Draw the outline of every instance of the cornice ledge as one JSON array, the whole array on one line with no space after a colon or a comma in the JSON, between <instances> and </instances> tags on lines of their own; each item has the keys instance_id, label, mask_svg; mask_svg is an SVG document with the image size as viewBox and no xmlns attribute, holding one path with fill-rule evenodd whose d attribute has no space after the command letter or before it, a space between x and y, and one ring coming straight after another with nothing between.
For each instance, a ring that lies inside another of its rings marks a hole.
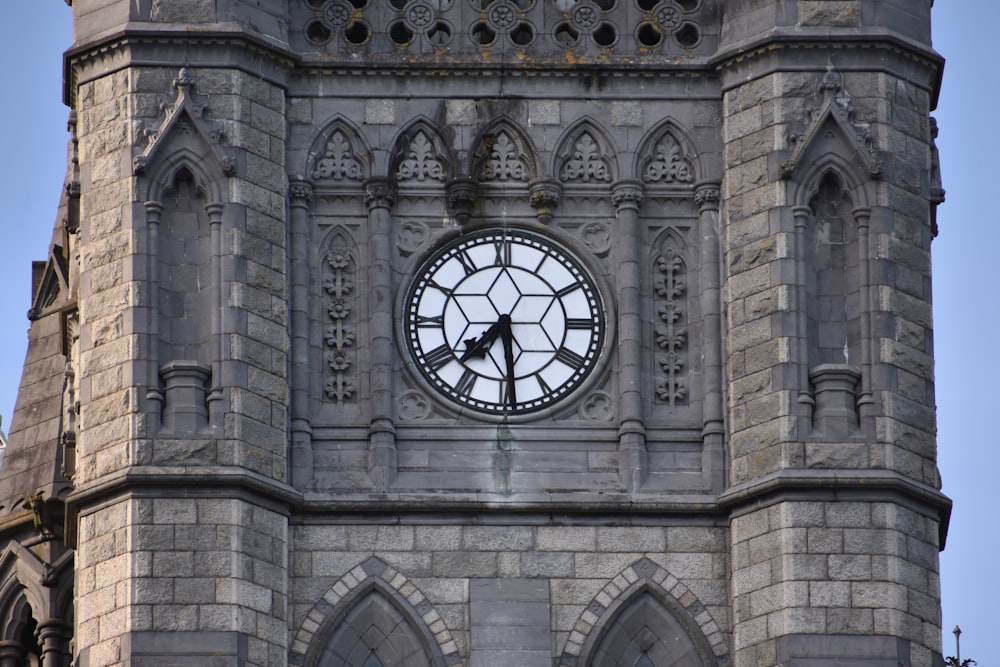
<instances>
[{"instance_id":1,"label":"cornice ledge","mask_svg":"<svg viewBox=\"0 0 1000 667\"><path fill-rule=\"evenodd\" d=\"M129 23L120 29L106 33L70 48L63 55L64 104L73 105L79 71L94 61L103 62L100 74L104 75L127 66L162 66L177 69L177 57L163 57L160 50L166 45L184 46L189 59L191 46L202 46L207 49L235 47L256 52L270 59L274 71L281 70L287 75L299 61L299 56L284 43L269 39L237 27L227 29L215 26L203 29L193 29L189 26L168 25L162 28L149 28L147 23ZM241 59L236 62L187 62L189 67L218 66L237 66L258 76L267 77L258 60ZM107 66L107 58L122 57L128 54L117 66ZM149 46L150 53L134 52ZM285 85L285 80L278 81L278 77L272 77L273 81Z\"/></svg>"},{"instance_id":2,"label":"cornice ledge","mask_svg":"<svg viewBox=\"0 0 1000 667\"><path fill-rule=\"evenodd\" d=\"M185 497L216 497L225 494L227 490L243 490L264 496L271 502L289 507L302 503L302 493L285 483L247 469L231 466L133 466L103 477L98 481L81 486L66 498L66 502L76 515L84 505L102 502L111 497L145 488L158 487L183 487Z\"/></svg>"},{"instance_id":3,"label":"cornice ledge","mask_svg":"<svg viewBox=\"0 0 1000 667\"><path fill-rule=\"evenodd\" d=\"M301 510L308 513L327 512L368 514L375 513L478 512L506 512L522 514L550 514L554 512L567 515L592 514L647 515L680 514L710 515L718 513L719 509L712 496L697 496L631 495L625 492L599 493L554 493L496 494L473 492L437 493L401 492L381 494L360 492L348 493L306 492Z\"/></svg>"},{"instance_id":4,"label":"cornice ledge","mask_svg":"<svg viewBox=\"0 0 1000 667\"><path fill-rule=\"evenodd\" d=\"M906 37L895 32L878 28L833 30L823 29L815 31L789 26L774 28L769 32L742 42L720 48L708 61L716 67L723 67L730 62L742 59L774 45L825 46L833 45L844 46L871 46L880 42L887 43L943 66L944 58L928 45Z\"/></svg>"},{"instance_id":5,"label":"cornice ledge","mask_svg":"<svg viewBox=\"0 0 1000 667\"><path fill-rule=\"evenodd\" d=\"M855 49L889 48L906 57L925 61L926 65L934 69L933 83L931 87L932 106L936 106L937 95L940 91L945 59L931 47L893 32L878 29L856 30L840 32L809 32L791 27L782 27L744 42L720 49L709 61L721 75L724 70L766 55L771 56L775 50L795 48L822 48ZM769 71L755 72L756 77L762 76Z\"/></svg>"},{"instance_id":6,"label":"cornice ledge","mask_svg":"<svg viewBox=\"0 0 1000 667\"><path fill-rule=\"evenodd\" d=\"M749 506L763 507L797 493L810 496L817 501L825 496L833 500L847 500L847 495L896 494L904 496L938 516L940 523L940 548L943 550L953 501L939 490L892 470L830 470L784 469L757 479L730 487L718 497L718 508L732 511Z\"/></svg>"}]
</instances>

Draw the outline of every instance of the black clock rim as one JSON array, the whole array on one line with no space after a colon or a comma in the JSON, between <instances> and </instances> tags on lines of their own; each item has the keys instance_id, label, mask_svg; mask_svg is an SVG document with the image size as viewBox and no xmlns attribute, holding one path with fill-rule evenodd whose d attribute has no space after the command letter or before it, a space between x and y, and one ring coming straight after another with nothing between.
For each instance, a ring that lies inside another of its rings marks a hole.
<instances>
[{"instance_id":1,"label":"black clock rim","mask_svg":"<svg viewBox=\"0 0 1000 667\"><path fill-rule=\"evenodd\" d=\"M406 365L412 367L423 384L460 414L468 414L492 420L504 420L508 418L535 418L554 411L582 391L604 362L612 323L601 282L583 259L565 243L548 234L516 225L488 225L472 230L464 230L434 245L418 263L410 274L407 288L403 292L401 331L403 345L407 354ZM447 388L430 376L413 345L411 324L413 300L422 276L442 257L458 246L476 239L495 235L503 231L557 249L588 283L598 303L595 311L601 315L597 325L597 334L589 364L568 390L536 406L525 408L486 408L462 401Z\"/></svg>"}]
</instances>

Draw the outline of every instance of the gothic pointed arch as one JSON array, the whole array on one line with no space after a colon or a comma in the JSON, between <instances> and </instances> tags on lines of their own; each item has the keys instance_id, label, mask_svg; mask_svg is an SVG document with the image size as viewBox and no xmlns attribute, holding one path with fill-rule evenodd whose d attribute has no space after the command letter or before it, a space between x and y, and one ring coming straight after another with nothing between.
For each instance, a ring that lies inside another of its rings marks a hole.
<instances>
[{"instance_id":1,"label":"gothic pointed arch","mask_svg":"<svg viewBox=\"0 0 1000 667\"><path fill-rule=\"evenodd\" d=\"M616 149L604 131L593 121L585 118L579 121L565 131L558 143L554 156L553 174L565 185L595 186L606 185L617 182L620 176Z\"/></svg>"},{"instance_id":2,"label":"gothic pointed arch","mask_svg":"<svg viewBox=\"0 0 1000 667\"><path fill-rule=\"evenodd\" d=\"M199 186L213 202L222 201L226 177L235 173L236 161L230 150L223 147L224 134L222 122L207 117L207 99L194 93L195 79L185 67L173 81L177 94L173 100L163 99L161 107L166 115L156 126L142 121L138 121L134 131L137 145L146 140L146 148L132 159L134 173L147 176L144 201L159 201L163 192L171 188L179 171L185 169L196 175Z\"/></svg>"},{"instance_id":3,"label":"gothic pointed arch","mask_svg":"<svg viewBox=\"0 0 1000 667\"><path fill-rule=\"evenodd\" d=\"M308 667L330 667L346 665L357 667L441 667L462 663L457 646L442 618L432 604L407 577L377 557L371 557L354 568L334 584L313 607L292 641L290 662Z\"/></svg>"},{"instance_id":4,"label":"gothic pointed arch","mask_svg":"<svg viewBox=\"0 0 1000 667\"><path fill-rule=\"evenodd\" d=\"M792 127L790 139L794 144L792 155L782 165L782 177L789 182L790 191L788 200L797 206L807 206L816 193L824 176L831 171L838 173L855 207L869 206L874 199L873 182L882 176L882 163L878 156L869 127L856 119L851 98L843 89L842 75L830 69L825 74L820 85L822 99L817 108L812 109L806 114L808 121L804 126Z\"/></svg>"},{"instance_id":5,"label":"gothic pointed arch","mask_svg":"<svg viewBox=\"0 0 1000 667\"><path fill-rule=\"evenodd\" d=\"M393 143L394 147L390 159L390 175L403 187L427 187L440 188L455 176L455 159L448 145L435 125L421 116L410 123L400 131Z\"/></svg>"},{"instance_id":6,"label":"gothic pointed arch","mask_svg":"<svg viewBox=\"0 0 1000 667\"><path fill-rule=\"evenodd\" d=\"M359 189L363 182L372 175L371 151L357 127L348 119L338 114L327 121L311 143L307 156L304 171L306 177L312 181L317 189L331 188L336 189Z\"/></svg>"},{"instance_id":7,"label":"gothic pointed arch","mask_svg":"<svg viewBox=\"0 0 1000 667\"><path fill-rule=\"evenodd\" d=\"M324 362L323 367L323 392L327 400L340 405L355 402L358 383L357 375L359 367L357 356L357 324L359 320L358 275L361 259L355 239L345 227L338 225L330 229L321 245L320 265L322 284Z\"/></svg>"},{"instance_id":8,"label":"gothic pointed arch","mask_svg":"<svg viewBox=\"0 0 1000 667\"><path fill-rule=\"evenodd\" d=\"M520 127L507 118L500 118L483 131L474 143L476 147L472 156L471 172L480 183L493 186L527 185L538 177L536 151L530 140Z\"/></svg>"},{"instance_id":9,"label":"gothic pointed arch","mask_svg":"<svg viewBox=\"0 0 1000 667\"><path fill-rule=\"evenodd\" d=\"M673 119L668 118L663 120L649 131L639 145L634 166L636 178L642 181L647 189L679 189L690 190L694 184L705 178L698 156L698 152L689 139L686 129Z\"/></svg>"},{"instance_id":10,"label":"gothic pointed arch","mask_svg":"<svg viewBox=\"0 0 1000 667\"><path fill-rule=\"evenodd\" d=\"M578 619L563 649L559 667L634 667L638 665L660 667L717 667L728 664L728 645L719 626L695 595L684 584L648 558L641 558L608 582L589 603Z\"/></svg>"}]
</instances>

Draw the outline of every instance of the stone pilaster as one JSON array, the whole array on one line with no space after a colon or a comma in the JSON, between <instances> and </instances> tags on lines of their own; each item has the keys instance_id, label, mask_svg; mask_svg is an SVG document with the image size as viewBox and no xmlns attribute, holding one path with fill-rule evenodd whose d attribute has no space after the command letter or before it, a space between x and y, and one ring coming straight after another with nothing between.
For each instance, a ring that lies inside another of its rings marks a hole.
<instances>
[{"instance_id":1,"label":"stone pilaster","mask_svg":"<svg viewBox=\"0 0 1000 667\"><path fill-rule=\"evenodd\" d=\"M395 200L395 184L387 179L370 179L365 185L365 202L368 208L370 260L369 273L369 304L372 336L370 381L372 410L370 430L369 471L376 490L385 492L393 480L396 470L396 456L394 414L393 339L394 315L393 311L391 213Z\"/></svg>"},{"instance_id":2,"label":"stone pilaster","mask_svg":"<svg viewBox=\"0 0 1000 667\"><path fill-rule=\"evenodd\" d=\"M634 492L640 488L647 473L642 387L642 344L641 335L642 317L640 296L642 271L639 253L642 242L639 220L639 211L643 198L642 183L629 181L616 184L611 200L617 211L614 248L617 271L619 394L621 413L619 425L619 478L625 488Z\"/></svg>"}]
</instances>

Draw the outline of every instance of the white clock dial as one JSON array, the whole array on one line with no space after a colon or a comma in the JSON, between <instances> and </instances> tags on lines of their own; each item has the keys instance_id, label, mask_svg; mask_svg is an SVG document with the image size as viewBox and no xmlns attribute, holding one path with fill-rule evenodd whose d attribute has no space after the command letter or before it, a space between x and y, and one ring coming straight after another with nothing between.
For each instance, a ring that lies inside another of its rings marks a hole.
<instances>
[{"instance_id":1,"label":"white clock dial","mask_svg":"<svg viewBox=\"0 0 1000 667\"><path fill-rule=\"evenodd\" d=\"M567 250L544 236L520 230L503 228L466 235L444 246L419 269L406 299L405 325L408 346L421 372L431 385L451 400L478 411L495 414L531 413L549 406L574 391L594 369L605 341L605 313L600 294L583 265Z\"/></svg>"}]
</instances>

